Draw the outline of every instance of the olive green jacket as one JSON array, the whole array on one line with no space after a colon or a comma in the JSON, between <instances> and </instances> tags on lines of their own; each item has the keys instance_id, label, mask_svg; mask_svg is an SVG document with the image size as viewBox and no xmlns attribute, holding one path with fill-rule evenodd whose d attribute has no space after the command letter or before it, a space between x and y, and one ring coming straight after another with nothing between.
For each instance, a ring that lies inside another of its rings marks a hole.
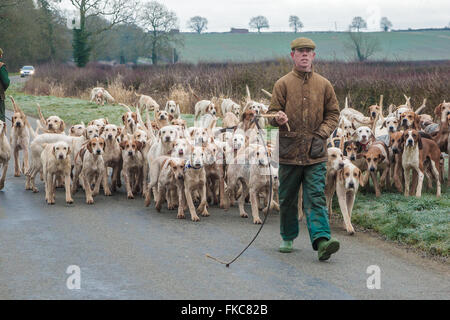
<instances>
[{"instance_id":1,"label":"olive green jacket","mask_svg":"<svg viewBox=\"0 0 450 320\"><path fill-rule=\"evenodd\" d=\"M327 161L326 140L337 126L340 112L337 99L332 85L328 80L312 70L311 72L300 72L294 68L291 72L279 79L275 84L268 113L275 113L281 110L286 113L291 131L287 131L286 124L280 127L277 149L279 156L279 162L283 164L306 165ZM274 117L270 123L274 126L278 126Z\"/></svg>"},{"instance_id":2,"label":"olive green jacket","mask_svg":"<svg viewBox=\"0 0 450 320\"><path fill-rule=\"evenodd\" d=\"M9 86L10 82L10 80L8 76L8 73L6 68L6 64L4 64L0 59L0 98L1 100L5 100L5 92Z\"/></svg>"}]
</instances>

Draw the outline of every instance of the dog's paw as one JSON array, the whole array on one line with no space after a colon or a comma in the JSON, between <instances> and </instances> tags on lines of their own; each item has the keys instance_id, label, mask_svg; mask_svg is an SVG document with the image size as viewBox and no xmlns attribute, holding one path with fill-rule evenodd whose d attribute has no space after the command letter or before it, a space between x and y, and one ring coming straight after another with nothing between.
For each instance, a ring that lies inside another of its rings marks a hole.
<instances>
[{"instance_id":1,"label":"dog's paw","mask_svg":"<svg viewBox=\"0 0 450 320\"><path fill-rule=\"evenodd\" d=\"M248 218L248 214L246 213L241 213L240 216L242 218Z\"/></svg>"},{"instance_id":2,"label":"dog's paw","mask_svg":"<svg viewBox=\"0 0 450 320\"><path fill-rule=\"evenodd\" d=\"M196 214L195 216L191 216L191 220L195 222L201 221L200 220L200 219Z\"/></svg>"},{"instance_id":3,"label":"dog's paw","mask_svg":"<svg viewBox=\"0 0 450 320\"><path fill-rule=\"evenodd\" d=\"M127 198L130 199L134 199L134 197L132 193L128 193Z\"/></svg>"},{"instance_id":4,"label":"dog's paw","mask_svg":"<svg viewBox=\"0 0 450 320\"><path fill-rule=\"evenodd\" d=\"M185 214L183 213L178 213L177 215L177 219L185 219Z\"/></svg>"},{"instance_id":5,"label":"dog's paw","mask_svg":"<svg viewBox=\"0 0 450 320\"><path fill-rule=\"evenodd\" d=\"M4 183L0 183L0 189L1 191L4 187Z\"/></svg>"},{"instance_id":6,"label":"dog's paw","mask_svg":"<svg viewBox=\"0 0 450 320\"><path fill-rule=\"evenodd\" d=\"M253 223L256 224L262 224L262 222L260 218L258 216L257 218L253 218Z\"/></svg>"},{"instance_id":7,"label":"dog's paw","mask_svg":"<svg viewBox=\"0 0 450 320\"><path fill-rule=\"evenodd\" d=\"M205 211L204 209L201 214L203 217L211 216L210 215L206 209L205 207Z\"/></svg>"},{"instance_id":8,"label":"dog's paw","mask_svg":"<svg viewBox=\"0 0 450 320\"><path fill-rule=\"evenodd\" d=\"M94 202L93 198L89 198L91 199L87 199L86 202L88 204L94 204Z\"/></svg>"},{"instance_id":9,"label":"dog's paw","mask_svg":"<svg viewBox=\"0 0 450 320\"><path fill-rule=\"evenodd\" d=\"M112 196L112 194L110 190L105 190L104 193L105 196Z\"/></svg>"},{"instance_id":10,"label":"dog's paw","mask_svg":"<svg viewBox=\"0 0 450 320\"><path fill-rule=\"evenodd\" d=\"M35 187L33 187L32 190L33 193L37 193L40 191Z\"/></svg>"},{"instance_id":11,"label":"dog's paw","mask_svg":"<svg viewBox=\"0 0 450 320\"><path fill-rule=\"evenodd\" d=\"M67 202L65 203L69 204L73 204L74 200L73 199L69 199L65 201Z\"/></svg>"}]
</instances>

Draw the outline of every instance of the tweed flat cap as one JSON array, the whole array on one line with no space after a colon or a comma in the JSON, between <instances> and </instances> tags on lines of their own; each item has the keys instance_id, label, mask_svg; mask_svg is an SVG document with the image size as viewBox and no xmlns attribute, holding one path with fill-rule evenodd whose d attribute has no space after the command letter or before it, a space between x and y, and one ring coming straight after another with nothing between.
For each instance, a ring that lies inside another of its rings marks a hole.
<instances>
[{"instance_id":1,"label":"tweed flat cap","mask_svg":"<svg viewBox=\"0 0 450 320\"><path fill-rule=\"evenodd\" d=\"M311 39L303 37L302 37L294 39L291 43L291 50L295 49L296 48L310 48L314 50L316 46L314 42Z\"/></svg>"}]
</instances>

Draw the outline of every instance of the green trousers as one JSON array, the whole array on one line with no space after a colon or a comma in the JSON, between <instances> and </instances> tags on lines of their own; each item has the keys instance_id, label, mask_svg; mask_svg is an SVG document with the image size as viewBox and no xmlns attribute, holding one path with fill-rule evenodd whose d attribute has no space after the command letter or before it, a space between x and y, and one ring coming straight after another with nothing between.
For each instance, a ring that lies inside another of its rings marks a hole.
<instances>
[{"instance_id":1,"label":"green trousers","mask_svg":"<svg viewBox=\"0 0 450 320\"><path fill-rule=\"evenodd\" d=\"M4 122L5 122L5 101L0 98L0 120Z\"/></svg>"},{"instance_id":2,"label":"green trousers","mask_svg":"<svg viewBox=\"0 0 450 320\"><path fill-rule=\"evenodd\" d=\"M316 240L320 238L330 239L330 230L324 189L326 177L326 162L305 166L280 164L279 171L279 190L280 212L280 233L283 240L293 240L297 237L299 232L298 211L298 196L300 185L303 185L303 210L307 220L307 225L311 242L314 250L317 250Z\"/></svg>"}]
</instances>

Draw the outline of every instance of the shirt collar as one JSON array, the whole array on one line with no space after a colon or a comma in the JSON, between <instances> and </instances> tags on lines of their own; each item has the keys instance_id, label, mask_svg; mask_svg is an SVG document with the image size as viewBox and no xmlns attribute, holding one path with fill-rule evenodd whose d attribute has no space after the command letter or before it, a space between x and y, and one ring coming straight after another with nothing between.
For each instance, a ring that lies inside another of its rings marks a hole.
<instances>
[{"instance_id":1,"label":"shirt collar","mask_svg":"<svg viewBox=\"0 0 450 320\"><path fill-rule=\"evenodd\" d=\"M307 80L313 75L314 71L314 66L311 67L311 71L309 72L302 71L298 71L294 66L292 71L294 74L296 76L302 79Z\"/></svg>"}]
</instances>

